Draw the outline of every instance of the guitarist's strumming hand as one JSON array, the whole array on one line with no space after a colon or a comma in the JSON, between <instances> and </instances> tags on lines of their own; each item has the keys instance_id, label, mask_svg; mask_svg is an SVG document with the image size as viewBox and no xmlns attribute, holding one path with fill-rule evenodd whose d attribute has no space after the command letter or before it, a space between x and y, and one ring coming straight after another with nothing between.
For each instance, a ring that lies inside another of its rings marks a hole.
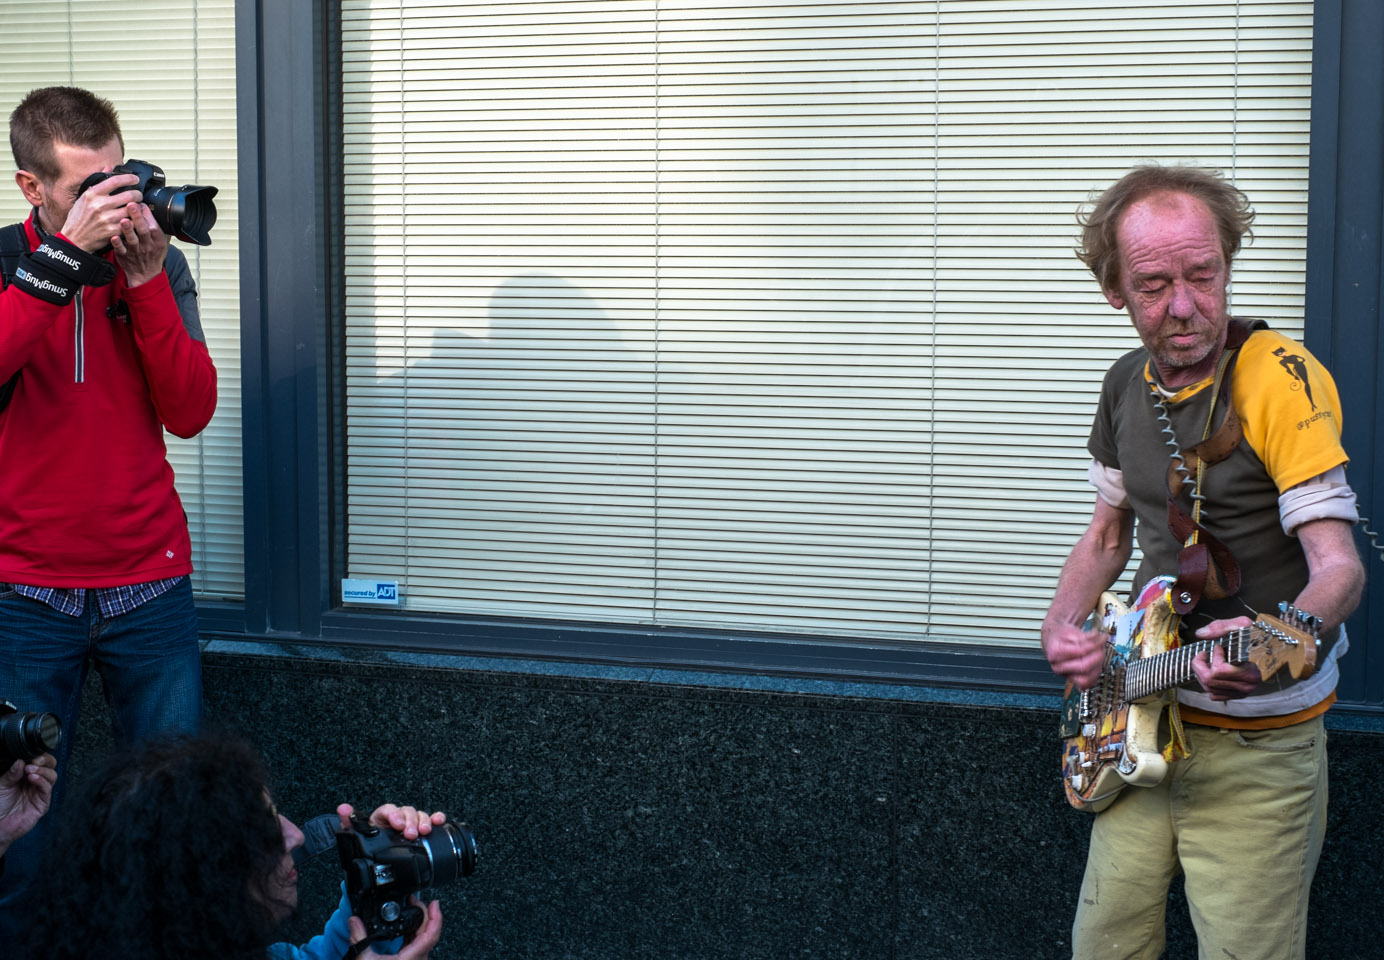
<instances>
[{"instance_id":1,"label":"guitarist's strumming hand","mask_svg":"<svg viewBox=\"0 0 1384 960\"><path fill-rule=\"evenodd\" d=\"M1109 635L1100 631L1087 631L1077 626L1048 619L1042 624L1041 637L1043 649L1053 671L1070 680L1081 690L1089 689L1100 679L1106 659L1106 641Z\"/></svg>"},{"instance_id":2,"label":"guitarist's strumming hand","mask_svg":"<svg viewBox=\"0 0 1384 960\"><path fill-rule=\"evenodd\" d=\"M1214 645L1209 658L1206 652L1199 653L1192 662L1192 667L1201 686L1213 702L1239 699L1251 694L1261 680L1260 670L1252 662L1236 666L1227 662L1222 645ZM1207 640L1223 636L1235 630L1250 626L1252 621L1245 616L1228 620L1217 620L1197 630L1196 635L1199 639Z\"/></svg>"}]
</instances>

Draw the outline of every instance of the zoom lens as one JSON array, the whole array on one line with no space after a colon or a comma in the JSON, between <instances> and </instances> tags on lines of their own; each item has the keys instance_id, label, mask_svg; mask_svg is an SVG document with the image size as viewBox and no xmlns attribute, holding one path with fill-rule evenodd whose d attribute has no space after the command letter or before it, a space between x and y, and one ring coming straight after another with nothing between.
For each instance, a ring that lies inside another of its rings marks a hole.
<instances>
[{"instance_id":1,"label":"zoom lens","mask_svg":"<svg viewBox=\"0 0 1384 960\"><path fill-rule=\"evenodd\" d=\"M0 718L0 765L6 768L17 759L27 761L47 752L55 752L61 741L61 724L56 714L31 712L19 713L10 704L11 712Z\"/></svg>"},{"instance_id":2,"label":"zoom lens","mask_svg":"<svg viewBox=\"0 0 1384 960\"><path fill-rule=\"evenodd\" d=\"M435 886L448 883L458 878L471 875L476 868L478 853L474 835L463 825L448 822L436 827L428 836L418 838L427 852L431 871L426 886Z\"/></svg>"}]
</instances>

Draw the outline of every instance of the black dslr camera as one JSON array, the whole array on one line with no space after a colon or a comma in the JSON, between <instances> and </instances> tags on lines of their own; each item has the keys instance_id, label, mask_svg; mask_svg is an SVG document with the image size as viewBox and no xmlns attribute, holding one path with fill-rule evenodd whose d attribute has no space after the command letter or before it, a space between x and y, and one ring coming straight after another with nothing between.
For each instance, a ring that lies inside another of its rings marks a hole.
<instances>
[{"instance_id":1,"label":"black dslr camera","mask_svg":"<svg viewBox=\"0 0 1384 960\"><path fill-rule=\"evenodd\" d=\"M55 753L62 739L61 722L55 714L30 712L20 713L15 705L7 700L0 700L0 771L8 769L15 760L30 760L44 753Z\"/></svg>"},{"instance_id":2,"label":"black dslr camera","mask_svg":"<svg viewBox=\"0 0 1384 960\"><path fill-rule=\"evenodd\" d=\"M167 187L163 169L142 160L131 159L110 171L93 173L79 186L78 194L116 174L133 174L139 177L139 182L132 188L140 191L156 222L163 232L186 242L202 245L210 245L209 232L216 220L216 210L212 200L219 190L213 186L185 185L173 188Z\"/></svg>"},{"instance_id":3,"label":"black dslr camera","mask_svg":"<svg viewBox=\"0 0 1384 960\"><path fill-rule=\"evenodd\" d=\"M427 887L433 887L473 873L477 862L476 840L465 825L449 823L433 827L431 833L410 841L392 829L377 827L357 815L352 817L352 831L336 831L337 847L353 914L363 920L368 936L359 946L413 934L423 923L424 911L409 902L409 897Z\"/></svg>"}]
</instances>

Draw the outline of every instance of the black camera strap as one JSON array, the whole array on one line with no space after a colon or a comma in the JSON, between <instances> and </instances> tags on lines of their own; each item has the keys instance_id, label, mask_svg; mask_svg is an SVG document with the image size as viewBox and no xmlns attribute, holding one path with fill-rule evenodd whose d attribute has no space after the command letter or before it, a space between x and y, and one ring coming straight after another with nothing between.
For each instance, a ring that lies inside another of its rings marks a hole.
<instances>
[{"instance_id":1,"label":"black camera strap","mask_svg":"<svg viewBox=\"0 0 1384 960\"><path fill-rule=\"evenodd\" d=\"M82 286L103 286L112 282L118 273L115 265L104 258L90 253L56 235L42 237L39 247L22 258L13 282L40 299L64 306L77 296Z\"/></svg>"},{"instance_id":2,"label":"black camera strap","mask_svg":"<svg viewBox=\"0 0 1384 960\"><path fill-rule=\"evenodd\" d=\"M29 252L28 238L22 222L9 225L0 231L0 291L10 284L22 257ZM17 370L0 388L0 413L8 406L21 373Z\"/></svg>"},{"instance_id":3,"label":"black camera strap","mask_svg":"<svg viewBox=\"0 0 1384 960\"><path fill-rule=\"evenodd\" d=\"M351 943L342 960L355 960L375 943L391 938L384 935L374 937L368 936L357 943Z\"/></svg>"},{"instance_id":4,"label":"black camera strap","mask_svg":"<svg viewBox=\"0 0 1384 960\"><path fill-rule=\"evenodd\" d=\"M304 843L293 849L292 854L296 866L300 866L327 851L336 849L336 833L340 822L337 814L324 814L311 819L302 825L301 831L304 836Z\"/></svg>"},{"instance_id":5,"label":"black camera strap","mask_svg":"<svg viewBox=\"0 0 1384 960\"><path fill-rule=\"evenodd\" d=\"M29 252L28 238L22 221L5 227L0 233L0 273L4 274L0 282L0 289L9 284L21 257Z\"/></svg>"},{"instance_id":6,"label":"black camera strap","mask_svg":"<svg viewBox=\"0 0 1384 960\"><path fill-rule=\"evenodd\" d=\"M379 931L372 933L367 931L367 935L361 941L351 944L342 960L354 960L375 943L383 942L398 939L398 934L385 931ZM416 906L411 905L405 910L421 914L422 910Z\"/></svg>"},{"instance_id":7,"label":"black camera strap","mask_svg":"<svg viewBox=\"0 0 1384 960\"><path fill-rule=\"evenodd\" d=\"M40 232L41 242L37 250L31 251L24 223L19 222L0 229L0 290L14 284L37 298L53 304L65 306L79 294L82 286L103 286L112 282L117 274L117 266L103 257L91 254L61 238ZM21 372L17 371L0 388L0 412L4 411L11 400Z\"/></svg>"}]
</instances>

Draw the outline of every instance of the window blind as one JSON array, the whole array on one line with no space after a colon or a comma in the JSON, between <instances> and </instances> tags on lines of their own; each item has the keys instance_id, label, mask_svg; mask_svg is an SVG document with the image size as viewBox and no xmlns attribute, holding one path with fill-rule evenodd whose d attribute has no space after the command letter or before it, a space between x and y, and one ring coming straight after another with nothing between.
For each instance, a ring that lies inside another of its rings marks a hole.
<instances>
[{"instance_id":1,"label":"window blind","mask_svg":"<svg viewBox=\"0 0 1384 960\"><path fill-rule=\"evenodd\" d=\"M404 607L412 610L898 639L1033 643L1063 559L1090 516L1084 444L1103 369L1138 341L1073 255L1077 205L1139 161L1193 162L1222 169L1248 191L1259 213L1255 239L1235 271L1234 308L1294 333L1301 329L1312 4L1268 1L1087 4L1052 0L861 2L575 0L505 3L343 0L349 577L398 579Z\"/></svg>"},{"instance_id":2,"label":"window blind","mask_svg":"<svg viewBox=\"0 0 1384 960\"><path fill-rule=\"evenodd\" d=\"M178 491L188 515L193 544L193 588L203 597L243 596L243 558L240 413L240 370L234 21L234 0L68 0L59 3L12 0L5 4L6 31L0 63L0 95L5 117L31 89L52 85L79 85L113 102L119 114L127 155L162 166L170 186L192 183L216 186L217 221L209 248L180 243L198 286L201 323L218 373L218 406L210 426L189 441L165 434ZM27 217L28 208L16 187L6 195L3 223Z\"/></svg>"}]
</instances>

